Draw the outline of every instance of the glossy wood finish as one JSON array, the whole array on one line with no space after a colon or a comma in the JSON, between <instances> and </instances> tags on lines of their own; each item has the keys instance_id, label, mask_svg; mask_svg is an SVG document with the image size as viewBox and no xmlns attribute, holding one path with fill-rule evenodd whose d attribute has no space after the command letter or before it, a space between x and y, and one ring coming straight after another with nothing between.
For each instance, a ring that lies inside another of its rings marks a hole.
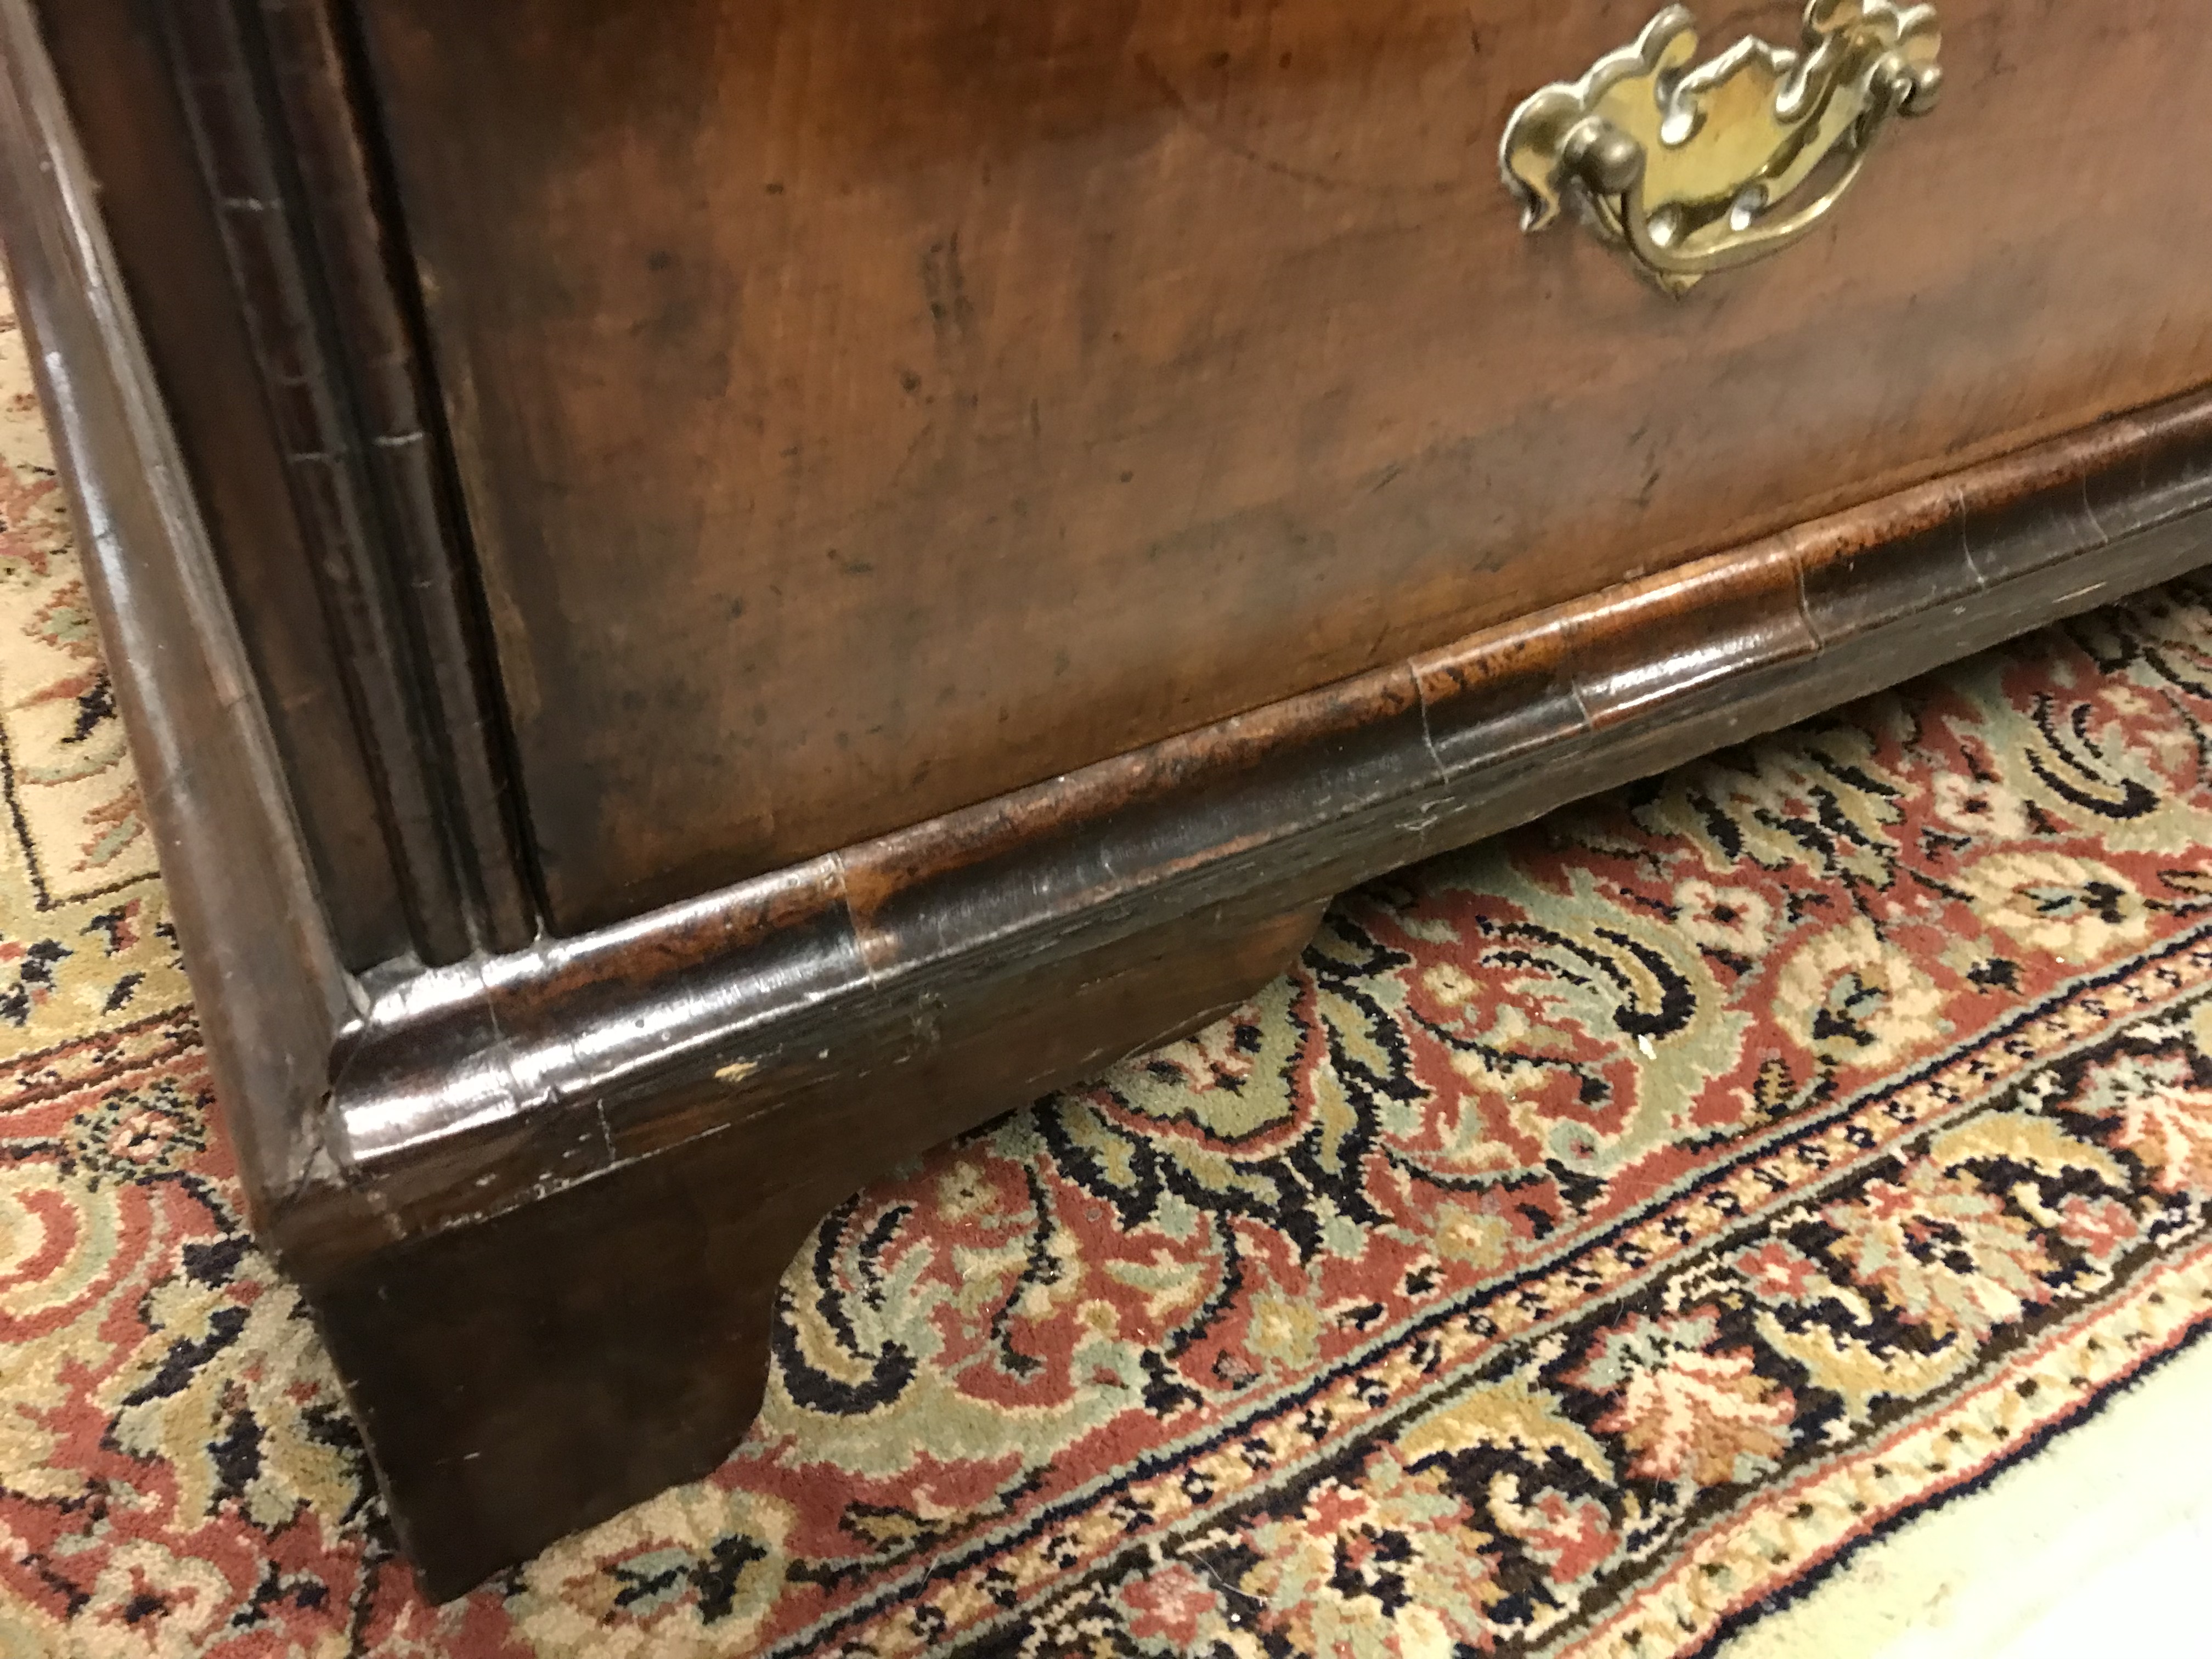
<instances>
[{"instance_id":1,"label":"glossy wood finish","mask_svg":"<svg viewBox=\"0 0 2212 1659\"><path fill-rule=\"evenodd\" d=\"M1671 305L1569 238L1524 247L1491 225L1458 147L1487 133L1431 123L1610 45L1622 9L1494 0L1474 15L1285 3L1261 55L1224 11L792 11L671 3L646 30L629 9L520 0L448 13L453 64L422 60L417 0L362 0L411 177L446 120L455 182L482 161L481 226L440 197L393 218L347 9L315 0L72 0L68 14L0 0L0 215L83 523L93 584L258 1227L315 1308L424 1582L441 1595L718 1458L746 1425L777 1334L774 1286L815 1218L887 1162L1175 1033L1276 972L1339 889L2212 558L2212 392L2090 422L2112 405L2207 380L2203 206L2162 173L2106 170L2161 94L2212 83L2181 7L2159 0L2067 9L1957 0L1974 133L1929 123L1868 177L1827 244ZM583 932L548 931L514 847L514 734L562 923L675 900ZM837 514L911 560L826 575L792 550ZM447 456L403 255L421 231L455 428ZM519 734L504 731L468 556L484 545ZM904 410L861 372L905 330L933 350ZM790 147L753 203L731 85ZM912 421L915 475L871 482L878 441ZM2069 51L2006 58L1997 27L2027 19ZM2063 208L2030 214L2012 179L2030 150ZM987 521L997 491L1037 507L1027 530ZM513 77L577 92L531 106Z\"/></svg>"},{"instance_id":2,"label":"glossy wood finish","mask_svg":"<svg viewBox=\"0 0 2212 1659\"><path fill-rule=\"evenodd\" d=\"M885 1163L1161 1038L1204 1001L1231 1000L1285 958L1329 894L1398 864L1509 827L1583 793L1754 734L2212 558L2212 396L2070 438L1462 640L1447 647L624 925L504 958L394 978L343 1042L327 1145L345 1183L304 1186L276 1234L313 1292L413 1553L434 1587L455 1589L556 1534L714 1463L756 1407L773 1328L775 1285L815 1217ZM470 1352L449 1390L424 1391L447 1334L466 1326Z\"/></svg>"},{"instance_id":3,"label":"glossy wood finish","mask_svg":"<svg viewBox=\"0 0 2212 1659\"><path fill-rule=\"evenodd\" d=\"M1829 228L1782 258L1668 301L1581 235L1523 241L1493 153L1516 100L1634 37L1656 0L1194 0L675 1L639 7L581 0L361 0L485 570L556 927L595 925L988 797L2212 380L2212 200L2161 160L2212 153L2212 43L2200 0L1945 0L1944 107L1887 142ZM1714 48L1746 30L1794 40L1802 0L1704 7Z\"/></svg>"},{"instance_id":4,"label":"glossy wood finish","mask_svg":"<svg viewBox=\"0 0 2212 1659\"><path fill-rule=\"evenodd\" d=\"M805 1024L832 1057L800 1082L786 1060L773 1108L704 1078L681 1120L609 1101L627 1157L610 1178L556 1182L544 1201L514 1205L513 1193L483 1188L497 1214L319 1262L313 1238L294 1259L313 1286L319 1321L363 1422L401 1539L434 1595L454 1593L557 1536L717 1462L757 1410L777 1323L776 1283L817 1223L863 1180L994 1113L1234 1006L1286 967L1318 922L1318 902L1274 914L1249 903L1212 905L1065 953L1041 952L1015 971L983 965L965 989L940 975L939 1000L907 1004L858 1031L835 1018ZM700 963L647 990L653 941L642 940L599 972L634 988L625 1012L680 1025L697 980L731 964ZM433 1164L372 1180L377 1203L422 1201L422 1177L451 1179L461 1166L433 1154ZM532 1150L475 1175L500 1175L553 1154L578 1125L554 1107ZM292 1227L330 1226L334 1197L354 1227L373 1224L355 1195L307 1194ZM801 1041L790 1002L762 1008L778 1042ZM604 978L594 999L610 1015L625 1003ZM470 1358L456 1365L453 1344L463 1332ZM815 951L836 948L803 929ZM670 1156L643 1155L655 1138Z\"/></svg>"}]
</instances>

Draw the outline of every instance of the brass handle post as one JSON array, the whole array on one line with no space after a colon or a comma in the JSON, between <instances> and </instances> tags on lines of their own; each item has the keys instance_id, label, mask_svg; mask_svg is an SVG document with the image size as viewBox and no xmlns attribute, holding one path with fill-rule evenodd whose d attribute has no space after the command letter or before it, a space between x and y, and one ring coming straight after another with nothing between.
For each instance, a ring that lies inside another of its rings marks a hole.
<instances>
[{"instance_id":1,"label":"brass handle post","mask_svg":"<svg viewBox=\"0 0 2212 1659\"><path fill-rule=\"evenodd\" d=\"M1607 54L1577 82L1550 84L1523 101L1509 121L1499 153L1502 174L1522 207L1524 230L1542 229L1565 207L1657 286L1679 295L1710 273L1750 263L1797 241L1826 219L1858 175L1872 144L1896 116L1920 116L1934 106L1942 86L1938 19L1932 5L1895 6L1886 0L1808 0L1799 46L1785 49L1751 37L1699 65L1696 23L1685 6L1668 5L1629 46Z\"/></svg>"}]
</instances>

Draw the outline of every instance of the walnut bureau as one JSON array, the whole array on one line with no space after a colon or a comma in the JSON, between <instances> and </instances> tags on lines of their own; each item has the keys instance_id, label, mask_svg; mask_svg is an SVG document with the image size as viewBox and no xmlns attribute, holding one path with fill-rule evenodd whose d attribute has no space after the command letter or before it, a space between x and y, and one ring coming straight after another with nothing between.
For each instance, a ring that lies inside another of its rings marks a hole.
<instances>
[{"instance_id":1,"label":"walnut bureau","mask_svg":"<svg viewBox=\"0 0 2212 1659\"><path fill-rule=\"evenodd\" d=\"M2205 562L2212 539L2212 35L2201 0L1757 1L1704 19L1645 0L0 0L0 208L256 1229L313 1304L423 1581L441 1596L720 1458L757 1407L784 1267L823 1212L893 1161L1233 1006L1285 966L1340 888Z\"/></svg>"}]
</instances>

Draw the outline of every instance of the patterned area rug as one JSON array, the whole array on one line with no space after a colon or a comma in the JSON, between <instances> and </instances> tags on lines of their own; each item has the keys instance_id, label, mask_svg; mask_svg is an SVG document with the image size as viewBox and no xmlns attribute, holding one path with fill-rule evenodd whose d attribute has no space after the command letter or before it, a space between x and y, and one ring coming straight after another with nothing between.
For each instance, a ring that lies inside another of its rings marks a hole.
<instances>
[{"instance_id":1,"label":"patterned area rug","mask_svg":"<svg viewBox=\"0 0 2212 1659\"><path fill-rule=\"evenodd\" d=\"M391 1547L352 1428L300 1304L245 1238L122 744L86 618L64 514L11 321L0 358L0 1652L13 1655L793 1655L1674 1656L1703 1650L1861 1542L2032 1450L2212 1322L2212 588L2183 584L1346 896L1293 973L1212 1030L938 1151L842 1206L790 1272L769 1407L714 1476L638 1508L447 1608L426 1606Z\"/></svg>"}]
</instances>

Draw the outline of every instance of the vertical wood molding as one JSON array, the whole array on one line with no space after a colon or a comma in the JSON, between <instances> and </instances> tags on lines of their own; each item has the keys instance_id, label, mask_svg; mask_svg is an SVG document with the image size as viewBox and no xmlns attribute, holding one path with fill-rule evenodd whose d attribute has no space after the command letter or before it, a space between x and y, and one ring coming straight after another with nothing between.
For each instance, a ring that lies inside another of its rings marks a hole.
<instances>
[{"instance_id":1,"label":"vertical wood molding","mask_svg":"<svg viewBox=\"0 0 2212 1659\"><path fill-rule=\"evenodd\" d=\"M436 435L427 422L418 357L382 237L372 172L346 84L343 53L319 3L256 4L255 0L161 0L160 10L203 173L212 198L347 675L355 716L376 763L385 830L401 879L418 954L433 963L519 946L536 932L535 908L522 874L521 837L502 763L503 729L474 605L467 561Z\"/></svg>"},{"instance_id":2,"label":"vertical wood molding","mask_svg":"<svg viewBox=\"0 0 2212 1659\"><path fill-rule=\"evenodd\" d=\"M431 361L422 338L413 267L374 153L374 125L355 105L361 86L343 30L347 15L343 0L266 0L258 11L307 211L356 389L365 455L393 527L386 548L409 623L414 671L426 682L428 704L440 726L430 754L451 802L468 900L480 915L479 945L493 951L518 945L536 933L536 906L526 879L527 837L507 750L504 710L459 496L440 431Z\"/></svg>"}]
</instances>

